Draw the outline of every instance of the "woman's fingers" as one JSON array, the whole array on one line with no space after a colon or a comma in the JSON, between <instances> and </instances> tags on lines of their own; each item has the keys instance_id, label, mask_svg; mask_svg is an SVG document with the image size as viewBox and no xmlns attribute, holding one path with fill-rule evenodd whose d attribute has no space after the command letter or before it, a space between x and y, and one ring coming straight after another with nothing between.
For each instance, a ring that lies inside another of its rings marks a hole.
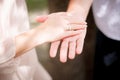
<instances>
[{"instance_id":1,"label":"woman's fingers","mask_svg":"<svg viewBox=\"0 0 120 80\"><path fill-rule=\"evenodd\" d=\"M88 25L84 25L72 24L68 24L67 28L65 29L69 31L74 30L84 30L87 26Z\"/></svg>"},{"instance_id":2,"label":"woman's fingers","mask_svg":"<svg viewBox=\"0 0 120 80\"><path fill-rule=\"evenodd\" d=\"M66 16L65 19L68 20L70 24L74 24L85 25L88 23L86 22L84 22L86 21L81 18L73 17L74 16L70 17L72 16Z\"/></svg>"}]
</instances>

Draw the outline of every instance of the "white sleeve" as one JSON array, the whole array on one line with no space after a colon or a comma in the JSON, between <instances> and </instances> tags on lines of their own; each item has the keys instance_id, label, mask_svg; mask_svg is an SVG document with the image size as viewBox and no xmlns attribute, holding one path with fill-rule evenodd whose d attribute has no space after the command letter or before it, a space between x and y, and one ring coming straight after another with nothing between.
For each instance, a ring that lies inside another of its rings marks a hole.
<instances>
[{"instance_id":1,"label":"white sleeve","mask_svg":"<svg viewBox=\"0 0 120 80\"><path fill-rule=\"evenodd\" d=\"M15 52L15 38L12 34L11 29L12 31L11 23L11 19L10 21L11 17L11 8L13 4L13 1L15 0L11 0L11 3L10 0L3 0L1 1L0 2L0 74L4 74L15 70L15 68L16 64L14 60Z\"/></svg>"},{"instance_id":2,"label":"white sleeve","mask_svg":"<svg viewBox=\"0 0 120 80\"><path fill-rule=\"evenodd\" d=\"M15 71L16 68L14 67L16 67L18 63L17 60L14 59L15 53L15 39L12 37L6 37L6 39L4 35L4 37L0 35L0 75L2 73L3 74L13 71ZM2 30L0 26L0 31ZM6 29L6 31L8 30L10 29ZM1 32L0 33L3 34Z\"/></svg>"},{"instance_id":3,"label":"white sleeve","mask_svg":"<svg viewBox=\"0 0 120 80\"><path fill-rule=\"evenodd\" d=\"M12 59L15 55L15 43L14 45L15 42L13 38L5 38L5 40L1 41L0 42L0 64L1 64L8 61L8 60ZM1 35L0 38L2 38Z\"/></svg>"},{"instance_id":4,"label":"white sleeve","mask_svg":"<svg viewBox=\"0 0 120 80\"><path fill-rule=\"evenodd\" d=\"M16 69L13 67L17 66L15 65L18 64L19 60L15 59L14 60L15 53L16 55L15 44L15 36L21 33L26 31L26 29L27 31L29 26L28 23L28 18L26 17L27 15L27 10L25 4L25 0L0 0L0 73L1 73L7 70L12 70Z\"/></svg>"},{"instance_id":5,"label":"white sleeve","mask_svg":"<svg viewBox=\"0 0 120 80\"><path fill-rule=\"evenodd\" d=\"M12 29L10 28L13 28L9 26L11 26L11 20L10 22L11 15L10 17L11 12L10 14L11 10L10 6L11 8L13 4L13 2L15 0L11 0L11 3L10 0L2 0L4 1L0 1L0 64L5 62L9 60L15 56L15 39L14 38L16 37L13 36L11 31Z\"/></svg>"}]
</instances>

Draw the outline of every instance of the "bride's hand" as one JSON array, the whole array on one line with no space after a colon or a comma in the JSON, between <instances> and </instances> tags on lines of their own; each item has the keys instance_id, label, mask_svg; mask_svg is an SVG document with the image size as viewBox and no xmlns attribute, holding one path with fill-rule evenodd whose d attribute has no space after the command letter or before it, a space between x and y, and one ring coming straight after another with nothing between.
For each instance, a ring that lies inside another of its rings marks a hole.
<instances>
[{"instance_id":1,"label":"bride's hand","mask_svg":"<svg viewBox=\"0 0 120 80\"><path fill-rule=\"evenodd\" d=\"M81 32L77 31L82 28L84 27L80 27L79 24L73 24L76 25L71 27L72 24L73 26L72 22L71 24L69 20L68 22L68 18L70 17L64 17L67 15L63 13L52 13L54 14L50 14L45 22L40 25L42 26L38 27L43 30L41 31L44 31L47 42L51 42L66 38L67 37L68 37L79 34Z\"/></svg>"}]
</instances>

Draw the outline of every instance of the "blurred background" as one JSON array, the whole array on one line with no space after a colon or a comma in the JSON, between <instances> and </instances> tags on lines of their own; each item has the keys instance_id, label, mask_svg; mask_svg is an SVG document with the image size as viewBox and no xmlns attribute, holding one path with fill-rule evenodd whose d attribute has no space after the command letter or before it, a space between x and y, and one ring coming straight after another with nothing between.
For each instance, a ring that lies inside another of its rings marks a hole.
<instances>
[{"instance_id":1,"label":"blurred background","mask_svg":"<svg viewBox=\"0 0 120 80\"><path fill-rule=\"evenodd\" d=\"M92 14L92 10L90 10L89 15L87 19L88 25L88 30L87 35L85 41L84 49L81 55L77 55L75 59L73 60L67 60L69 61L65 63L61 63L59 60L59 50L56 58L51 58L49 57L49 53L50 43L46 43L36 47L36 49L38 56L40 62L49 73L52 76L53 80L92 80L93 64L94 51L95 37L95 30L96 30ZM35 27L39 25L35 20L36 17L40 15L46 15L54 12L65 11L66 11L69 0L26 0L26 1L28 8L29 16L31 27L31 28Z\"/></svg>"}]
</instances>

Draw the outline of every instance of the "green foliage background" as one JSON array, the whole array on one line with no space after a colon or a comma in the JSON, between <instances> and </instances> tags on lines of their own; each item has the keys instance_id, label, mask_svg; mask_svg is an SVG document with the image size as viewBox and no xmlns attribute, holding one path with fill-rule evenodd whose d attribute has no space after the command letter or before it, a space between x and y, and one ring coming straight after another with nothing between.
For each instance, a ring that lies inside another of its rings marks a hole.
<instances>
[{"instance_id":1,"label":"green foliage background","mask_svg":"<svg viewBox=\"0 0 120 80\"><path fill-rule=\"evenodd\" d=\"M47 7L47 0L26 0L26 1L28 8L29 11L35 11L33 10L43 9Z\"/></svg>"}]
</instances>

